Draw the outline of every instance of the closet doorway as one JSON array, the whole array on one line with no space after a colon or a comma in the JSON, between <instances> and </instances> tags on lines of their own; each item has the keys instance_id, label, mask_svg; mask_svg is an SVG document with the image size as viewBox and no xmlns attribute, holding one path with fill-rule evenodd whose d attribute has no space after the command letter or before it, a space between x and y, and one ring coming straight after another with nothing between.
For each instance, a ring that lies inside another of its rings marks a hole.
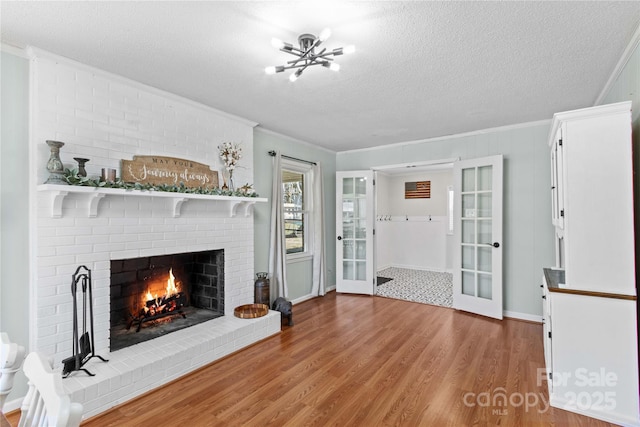
<instances>
[{"instance_id":1,"label":"closet doorway","mask_svg":"<svg viewBox=\"0 0 640 427\"><path fill-rule=\"evenodd\" d=\"M380 296L448 307L452 307L453 284L452 279L454 241L453 230L453 165L457 158L436 161L386 166L374 168L375 178L375 262L377 279L376 294Z\"/></svg>"}]
</instances>

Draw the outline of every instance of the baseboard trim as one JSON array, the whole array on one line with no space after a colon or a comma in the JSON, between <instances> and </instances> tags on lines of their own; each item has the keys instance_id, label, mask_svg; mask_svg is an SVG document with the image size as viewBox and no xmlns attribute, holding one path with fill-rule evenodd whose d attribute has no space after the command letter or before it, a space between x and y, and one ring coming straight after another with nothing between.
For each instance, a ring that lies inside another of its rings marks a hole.
<instances>
[{"instance_id":1,"label":"baseboard trim","mask_svg":"<svg viewBox=\"0 0 640 427\"><path fill-rule=\"evenodd\" d=\"M292 300L291 301L292 304L295 305L314 298L318 296L309 294Z\"/></svg>"},{"instance_id":2,"label":"baseboard trim","mask_svg":"<svg viewBox=\"0 0 640 427\"><path fill-rule=\"evenodd\" d=\"M515 319L528 321L538 323L542 323L543 320L541 315L533 315L525 313L515 312L513 311L503 310L503 316L506 317Z\"/></svg>"}]
</instances>

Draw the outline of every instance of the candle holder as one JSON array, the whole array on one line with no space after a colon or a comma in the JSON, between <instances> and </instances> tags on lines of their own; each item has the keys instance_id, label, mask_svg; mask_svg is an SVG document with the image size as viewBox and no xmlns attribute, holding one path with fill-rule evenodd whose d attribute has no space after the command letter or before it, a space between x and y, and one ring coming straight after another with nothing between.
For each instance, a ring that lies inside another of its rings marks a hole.
<instances>
[{"instance_id":1,"label":"candle holder","mask_svg":"<svg viewBox=\"0 0 640 427\"><path fill-rule=\"evenodd\" d=\"M100 181L105 182L115 182L116 180L116 169L106 168L102 168L101 174Z\"/></svg>"},{"instance_id":2,"label":"candle holder","mask_svg":"<svg viewBox=\"0 0 640 427\"><path fill-rule=\"evenodd\" d=\"M86 177L87 173L85 167L85 163L89 161L91 159L73 157L75 161L76 160L78 164L78 176Z\"/></svg>"},{"instance_id":3,"label":"candle holder","mask_svg":"<svg viewBox=\"0 0 640 427\"><path fill-rule=\"evenodd\" d=\"M47 145L50 147L51 154L49 159L47 163L47 169L50 174L45 184L59 184L66 185L68 184L63 175L64 173L64 166L60 158L60 148L64 146L64 142L50 140L46 140Z\"/></svg>"}]
</instances>

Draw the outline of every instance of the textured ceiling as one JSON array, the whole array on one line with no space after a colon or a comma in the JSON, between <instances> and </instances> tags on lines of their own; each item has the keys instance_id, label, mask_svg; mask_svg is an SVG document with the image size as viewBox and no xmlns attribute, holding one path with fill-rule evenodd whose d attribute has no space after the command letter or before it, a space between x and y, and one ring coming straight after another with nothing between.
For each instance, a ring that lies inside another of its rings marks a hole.
<instances>
[{"instance_id":1,"label":"textured ceiling","mask_svg":"<svg viewBox=\"0 0 640 427\"><path fill-rule=\"evenodd\" d=\"M333 150L339 151L428 138L552 118L553 112L594 105L640 21L640 2L475 2L321 1L131 2L67 2L1 1L0 10L2 42L21 47L31 45L148 84L259 123L264 128ZM292 58L270 46L272 36L296 44L299 33L317 33L329 26L334 34L324 45L330 49L354 43L358 51L352 55L337 58L342 68L337 74L322 67L309 68L294 84L288 80L288 74L265 75L264 66L281 64Z\"/></svg>"}]
</instances>

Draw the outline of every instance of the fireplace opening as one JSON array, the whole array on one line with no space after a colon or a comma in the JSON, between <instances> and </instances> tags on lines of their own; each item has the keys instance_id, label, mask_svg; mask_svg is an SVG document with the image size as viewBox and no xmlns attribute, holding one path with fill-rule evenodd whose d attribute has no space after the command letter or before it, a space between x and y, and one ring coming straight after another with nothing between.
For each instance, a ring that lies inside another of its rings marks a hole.
<instances>
[{"instance_id":1,"label":"fireplace opening","mask_svg":"<svg viewBox=\"0 0 640 427\"><path fill-rule=\"evenodd\" d=\"M117 260L111 260L110 305L110 350L114 351L216 318L224 315L224 250L213 250L211 251L195 252Z\"/></svg>"}]
</instances>

